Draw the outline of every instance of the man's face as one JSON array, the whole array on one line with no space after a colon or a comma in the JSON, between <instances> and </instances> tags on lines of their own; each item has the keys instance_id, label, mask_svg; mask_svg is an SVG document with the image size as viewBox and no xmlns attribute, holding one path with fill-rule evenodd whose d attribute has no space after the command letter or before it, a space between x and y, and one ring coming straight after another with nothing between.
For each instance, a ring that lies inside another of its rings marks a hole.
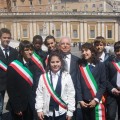
<instances>
[{"instance_id":1,"label":"man's face","mask_svg":"<svg viewBox=\"0 0 120 120\"><path fill-rule=\"evenodd\" d=\"M26 61L30 59L33 53L33 49L31 48L24 48L24 51L22 51L22 55L23 57Z\"/></svg>"},{"instance_id":2,"label":"man's face","mask_svg":"<svg viewBox=\"0 0 120 120\"><path fill-rule=\"evenodd\" d=\"M62 52L67 54L68 53L71 51L71 44L69 39L65 38L63 38L60 43L59 47Z\"/></svg>"},{"instance_id":3,"label":"man's face","mask_svg":"<svg viewBox=\"0 0 120 120\"><path fill-rule=\"evenodd\" d=\"M1 44L4 48L8 47L9 44L11 39L11 35L7 33L3 33L0 39L1 39Z\"/></svg>"},{"instance_id":4,"label":"man's face","mask_svg":"<svg viewBox=\"0 0 120 120\"><path fill-rule=\"evenodd\" d=\"M55 43L54 39L48 39L47 42L47 46L50 51L54 50L56 46L56 41Z\"/></svg>"},{"instance_id":5,"label":"man's face","mask_svg":"<svg viewBox=\"0 0 120 120\"><path fill-rule=\"evenodd\" d=\"M42 43L39 39L35 39L37 40L33 43L35 51L36 50L40 50L42 45Z\"/></svg>"},{"instance_id":6,"label":"man's face","mask_svg":"<svg viewBox=\"0 0 120 120\"><path fill-rule=\"evenodd\" d=\"M105 48L104 43L100 42L98 44L97 42L95 46L96 48L98 53L102 53L103 52Z\"/></svg>"}]
</instances>

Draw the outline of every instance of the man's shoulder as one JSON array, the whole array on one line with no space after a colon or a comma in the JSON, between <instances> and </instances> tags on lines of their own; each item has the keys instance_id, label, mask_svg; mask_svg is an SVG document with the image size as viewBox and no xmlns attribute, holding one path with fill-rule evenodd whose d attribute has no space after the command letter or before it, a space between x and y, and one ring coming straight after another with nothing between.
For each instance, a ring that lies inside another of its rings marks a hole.
<instances>
[{"instance_id":1,"label":"man's shoulder","mask_svg":"<svg viewBox=\"0 0 120 120\"><path fill-rule=\"evenodd\" d=\"M71 58L77 61L79 60L79 57L75 56L76 55L71 54Z\"/></svg>"}]
</instances>

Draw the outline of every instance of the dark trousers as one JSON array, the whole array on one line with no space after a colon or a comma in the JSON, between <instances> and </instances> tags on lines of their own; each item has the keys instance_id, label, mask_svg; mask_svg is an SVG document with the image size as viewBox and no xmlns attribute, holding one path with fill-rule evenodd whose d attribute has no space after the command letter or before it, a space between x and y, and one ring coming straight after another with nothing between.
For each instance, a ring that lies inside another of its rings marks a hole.
<instances>
[{"instance_id":1,"label":"dark trousers","mask_svg":"<svg viewBox=\"0 0 120 120\"><path fill-rule=\"evenodd\" d=\"M12 120L33 120L33 112L30 107L29 104L26 110L22 112L23 114L24 115L20 116L16 114L13 112L11 112L12 118Z\"/></svg>"},{"instance_id":2,"label":"dark trousers","mask_svg":"<svg viewBox=\"0 0 120 120\"><path fill-rule=\"evenodd\" d=\"M95 120L95 108L82 108L83 120Z\"/></svg>"},{"instance_id":3,"label":"dark trousers","mask_svg":"<svg viewBox=\"0 0 120 120\"><path fill-rule=\"evenodd\" d=\"M3 110L4 100L5 91L0 91L0 120L2 120L2 114Z\"/></svg>"},{"instance_id":4,"label":"dark trousers","mask_svg":"<svg viewBox=\"0 0 120 120\"><path fill-rule=\"evenodd\" d=\"M48 117L46 115L44 120L66 120L66 113L60 116L56 117L55 118L55 114L54 113L52 117L50 117L52 116Z\"/></svg>"},{"instance_id":5,"label":"dark trousers","mask_svg":"<svg viewBox=\"0 0 120 120\"><path fill-rule=\"evenodd\" d=\"M107 111L106 109L107 113L107 120L115 120L116 116L117 109L118 107L118 120L120 120L120 96L117 97L113 96L108 96L107 101L106 107Z\"/></svg>"},{"instance_id":6,"label":"dark trousers","mask_svg":"<svg viewBox=\"0 0 120 120\"><path fill-rule=\"evenodd\" d=\"M82 109L80 108L76 108L76 110L74 116L74 120L83 120Z\"/></svg>"}]
</instances>

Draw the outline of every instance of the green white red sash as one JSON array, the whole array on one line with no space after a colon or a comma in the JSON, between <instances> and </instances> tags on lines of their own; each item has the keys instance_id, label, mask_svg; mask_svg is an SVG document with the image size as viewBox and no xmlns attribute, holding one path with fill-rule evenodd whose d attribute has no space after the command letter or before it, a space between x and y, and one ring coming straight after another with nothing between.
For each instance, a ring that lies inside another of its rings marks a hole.
<instances>
[{"instance_id":1,"label":"green white red sash","mask_svg":"<svg viewBox=\"0 0 120 120\"><path fill-rule=\"evenodd\" d=\"M45 72L45 70L43 66L43 61L39 55L38 55L34 52L31 58L34 63L40 68L43 73Z\"/></svg>"},{"instance_id":2,"label":"green white red sash","mask_svg":"<svg viewBox=\"0 0 120 120\"><path fill-rule=\"evenodd\" d=\"M117 62L112 61L112 63L119 73L120 73L120 62L116 63Z\"/></svg>"},{"instance_id":3,"label":"green white red sash","mask_svg":"<svg viewBox=\"0 0 120 120\"><path fill-rule=\"evenodd\" d=\"M22 75L20 76L24 78L24 80L26 80L29 84L31 87L33 84L33 75L29 70L29 69L25 67L22 63L17 60L15 60L8 66L11 66L17 73L18 71L18 74Z\"/></svg>"},{"instance_id":4,"label":"green white red sash","mask_svg":"<svg viewBox=\"0 0 120 120\"><path fill-rule=\"evenodd\" d=\"M85 67L81 66L80 65L80 70L84 79L86 84L90 91L93 98L95 97L98 90L98 86L94 78L94 77L91 72L88 65L84 66ZM95 110L95 114L96 120L105 120L105 109L103 104L102 103L98 103L100 104L96 105Z\"/></svg>"},{"instance_id":5,"label":"green white red sash","mask_svg":"<svg viewBox=\"0 0 120 120\"><path fill-rule=\"evenodd\" d=\"M5 64L0 60L0 68L1 68L5 71L7 71L7 65Z\"/></svg>"},{"instance_id":6,"label":"green white red sash","mask_svg":"<svg viewBox=\"0 0 120 120\"><path fill-rule=\"evenodd\" d=\"M50 82L48 75L48 73L44 74L43 75L43 79L46 87L48 91L52 97L55 101L55 102L59 104L62 108L67 109L67 105L61 98L61 96L60 98L54 90Z\"/></svg>"}]
</instances>

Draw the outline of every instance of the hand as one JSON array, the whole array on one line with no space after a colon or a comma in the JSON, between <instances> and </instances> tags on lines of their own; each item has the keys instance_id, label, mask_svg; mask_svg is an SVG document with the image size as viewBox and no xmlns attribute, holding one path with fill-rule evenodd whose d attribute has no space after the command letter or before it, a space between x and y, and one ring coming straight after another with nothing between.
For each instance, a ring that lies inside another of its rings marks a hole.
<instances>
[{"instance_id":1,"label":"hand","mask_svg":"<svg viewBox=\"0 0 120 120\"><path fill-rule=\"evenodd\" d=\"M37 113L40 120L43 120L44 118L44 113L43 112L39 112Z\"/></svg>"},{"instance_id":2,"label":"hand","mask_svg":"<svg viewBox=\"0 0 120 120\"><path fill-rule=\"evenodd\" d=\"M80 103L81 107L85 108L88 107L89 104L84 102L85 101L80 101Z\"/></svg>"},{"instance_id":3,"label":"hand","mask_svg":"<svg viewBox=\"0 0 120 120\"><path fill-rule=\"evenodd\" d=\"M118 96L120 93L120 91L115 88L113 88L112 91L113 94Z\"/></svg>"},{"instance_id":4,"label":"hand","mask_svg":"<svg viewBox=\"0 0 120 120\"><path fill-rule=\"evenodd\" d=\"M22 116L22 112L21 111L16 113L14 113L20 116Z\"/></svg>"},{"instance_id":5,"label":"hand","mask_svg":"<svg viewBox=\"0 0 120 120\"><path fill-rule=\"evenodd\" d=\"M97 103L94 99L89 103L88 107L89 106L91 108L95 107Z\"/></svg>"},{"instance_id":6,"label":"hand","mask_svg":"<svg viewBox=\"0 0 120 120\"><path fill-rule=\"evenodd\" d=\"M71 120L73 118L70 116L66 116L66 120Z\"/></svg>"}]
</instances>

